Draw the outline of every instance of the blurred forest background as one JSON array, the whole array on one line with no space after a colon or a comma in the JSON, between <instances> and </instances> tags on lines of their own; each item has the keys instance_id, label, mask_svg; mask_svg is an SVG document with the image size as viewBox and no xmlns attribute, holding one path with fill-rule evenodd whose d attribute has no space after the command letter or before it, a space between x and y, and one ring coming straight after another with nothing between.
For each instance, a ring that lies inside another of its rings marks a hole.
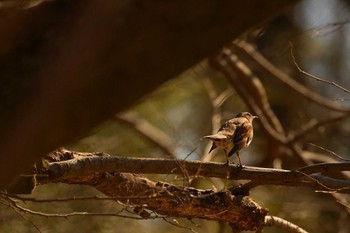
<instances>
[{"instance_id":1,"label":"blurred forest background","mask_svg":"<svg viewBox=\"0 0 350 233\"><path fill-rule=\"evenodd\" d=\"M64 146L72 150L92 152L104 152L117 156L152 157L165 157L192 160L200 160L208 156L208 142L199 139L218 129L218 125L213 124L214 114L221 123L233 117L239 112L251 110L230 85L222 74L214 70L205 58L196 65L169 81L141 100L134 106L100 125L79 141ZM292 58L291 43L297 64L305 71L322 79L350 88L350 29L349 25L350 2L341 0L303 0L296 5L262 25L252 29L241 37L255 46L269 61L299 82L330 100L338 103L345 107L350 107L350 98L348 93L332 85L317 81L299 72ZM315 192L307 187L284 187L260 186L252 190L251 197L262 206L269 209L269 214L284 218L310 231L324 233L331 232L350 233L350 211L336 201L331 195ZM33 223L43 232L140 232L191 232L186 228L176 227L161 219L149 220L137 220L107 216L77 216L66 218L47 218L25 214L21 216L7 205L0 205L0 232L38 232ZM276 79L263 74L251 67L264 85L271 107L287 132L295 129L312 119L326 120L337 115L337 113L316 105L288 88ZM313 162L325 161L336 161L334 156L312 145L312 143L349 159L350 120L346 118L329 124L322 125L302 138L302 148L308 151L330 155L322 158L310 158ZM270 167L293 169L301 166L296 159L287 153L277 153L257 119L254 123L254 139L250 147L241 152L242 163L249 166ZM96 213L115 213L125 207L118 202L107 200L90 200L84 201L76 201L52 203L25 203L26 208L49 213L64 213L84 211ZM37 198L52 198L100 195L95 189L86 186L59 184L50 184L36 187L31 196ZM231 232L229 226L212 221L177 219L181 225L193 228L196 232ZM200 178L192 185L206 190L215 187L219 191L233 182L218 179ZM150 179L182 184L184 180L180 177L165 175L147 175ZM214 151L212 161L225 162L225 157L223 151ZM264 232L281 232L281 229L265 228ZM231 160L237 161L234 155Z\"/></svg>"}]
</instances>

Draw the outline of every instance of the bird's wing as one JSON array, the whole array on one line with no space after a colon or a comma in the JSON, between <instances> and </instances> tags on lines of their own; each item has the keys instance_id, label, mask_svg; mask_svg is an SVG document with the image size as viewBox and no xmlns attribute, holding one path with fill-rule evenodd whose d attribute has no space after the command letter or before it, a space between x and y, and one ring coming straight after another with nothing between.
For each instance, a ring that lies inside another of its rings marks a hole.
<instances>
[{"instance_id":1,"label":"bird's wing","mask_svg":"<svg viewBox=\"0 0 350 233\"><path fill-rule=\"evenodd\" d=\"M248 135L252 128L252 126L249 122L245 122L237 127L233 136L233 140L234 144L238 143L239 144L241 142L246 141L249 136L250 135Z\"/></svg>"},{"instance_id":2,"label":"bird's wing","mask_svg":"<svg viewBox=\"0 0 350 233\"><path fill-rule=\"evenodd\" d=\"M229 156L233 155L233 154L247 146L247 144L251 139L251 135L252 125L248 122L244 122L236 127L236 129L232 138L234 146L227 156Z\"/></svg>"}]
</instances>

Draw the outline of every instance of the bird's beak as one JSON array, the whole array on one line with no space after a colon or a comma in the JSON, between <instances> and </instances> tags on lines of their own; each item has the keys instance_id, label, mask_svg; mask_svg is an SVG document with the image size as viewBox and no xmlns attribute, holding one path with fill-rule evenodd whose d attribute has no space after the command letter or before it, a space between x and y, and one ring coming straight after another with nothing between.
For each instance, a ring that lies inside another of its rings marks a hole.
<instances>
[{"instance_id":1,"label":"bird's beak","mask_svg":"<svg viewBox=\"0 0 350 233\"><path fill-rule=\"evenodd\" d=\"M256 116L253 116L253 119L258 119L260 117Z\"/></svg>"}]
</instances>

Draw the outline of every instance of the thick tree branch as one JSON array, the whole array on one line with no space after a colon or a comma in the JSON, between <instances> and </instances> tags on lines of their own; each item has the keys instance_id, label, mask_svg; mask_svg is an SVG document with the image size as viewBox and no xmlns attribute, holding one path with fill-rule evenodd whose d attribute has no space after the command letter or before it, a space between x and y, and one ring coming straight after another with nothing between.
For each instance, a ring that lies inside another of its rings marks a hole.
<instances>
[{"instance_id":1,"label":"thick tree branch","mask_svg":"<svg viewBox=\"0 0 350 233\"><path fill-rule=\"evenodd\" d=\"M244 166L242 169L235 165L228 166L221 163L194 161L190 161L167 159L143 158L134 158L115 156L110 156L106 154L99 154L75 152L66 150L54 151L54 157L70 158L69 160L57 162L49 162L46 166L46 170L48 177L41 177L39 172L37 179L38 183L42 183L53 182L80 177L88 176L97 172L123 172L143 174L175 174L189 176L200 176L239 180L250 180L254 183L253 187L260 185L304 186L308 186L312 187L316 190L331 192L350 193L350 181L337 179L320 175L325 172L336 171L350 171L350 163L340 163L320 164L304 167L298 170L287 170L267 168L263 168Z\"/></svg>"},{"instance_id":2,"label":"thick tree branch","mask_svg":"<svg viewBox=\"0 0 350 233\"><path fill-rule=\"evenodd\" d=\"M212 190L202 190L189 187L179 186L163 182L153 182L148 179L137 174L126 173L104 172L90 172L89 175L83 174L68 178L55 179L55 182L62 182L72 184L79 184L90 185L106 195L134 207L135 214L139 214L143 218L154 218L154 214L164 216L191 218L198 218L230 223L235 229L242 230L255 230L263 224L267 210L261 207L247 196L233 195L227 190L216 192ZM61 214L60 215L52 214L46 215L49 217L61 217L79 215L89 215L89 213L85 213ZM106 159L111 157L93 155L85 159ZM32 211L16 206L17 209L38 215L38 212ZM37 184L43 184L43 180L37 177ZM76 162L82 158L75 158ZM66 162L71 162L76 163L68 159ZM91 164L95 162L90 160ZM84 166L79 166L83 169ZM42 216L47 216L43 213ZM135 160L130 162L136 162Z\"/></svg>"}]
</instances>

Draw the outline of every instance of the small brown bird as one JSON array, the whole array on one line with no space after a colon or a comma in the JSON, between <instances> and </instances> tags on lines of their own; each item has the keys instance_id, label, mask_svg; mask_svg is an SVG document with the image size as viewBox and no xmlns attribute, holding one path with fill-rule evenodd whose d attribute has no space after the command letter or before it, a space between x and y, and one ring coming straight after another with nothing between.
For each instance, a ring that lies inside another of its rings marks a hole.
<instances>
[{"instance_id":1,"label":"small brown bird","mask_svg":"<svg viewBox=\"0 0 350 233\"><path fill-rule=\"evenodd\" d=\"M241 159L240 161L239 151L249 146L252 140L253 136L253 128L252 123L255 118L259 118L257 116L253 116L250 112L243 112L238 114L235 118L226 121L216 134L212 135L204 136L203 139L208 139L214 142L213 143L209 153L216 148L220 148L224 150L226 154L227 158L227 164L229 164L229 157L236 153L239 161L239 166L242 166Z\"/></svg>"}]
</instances>

